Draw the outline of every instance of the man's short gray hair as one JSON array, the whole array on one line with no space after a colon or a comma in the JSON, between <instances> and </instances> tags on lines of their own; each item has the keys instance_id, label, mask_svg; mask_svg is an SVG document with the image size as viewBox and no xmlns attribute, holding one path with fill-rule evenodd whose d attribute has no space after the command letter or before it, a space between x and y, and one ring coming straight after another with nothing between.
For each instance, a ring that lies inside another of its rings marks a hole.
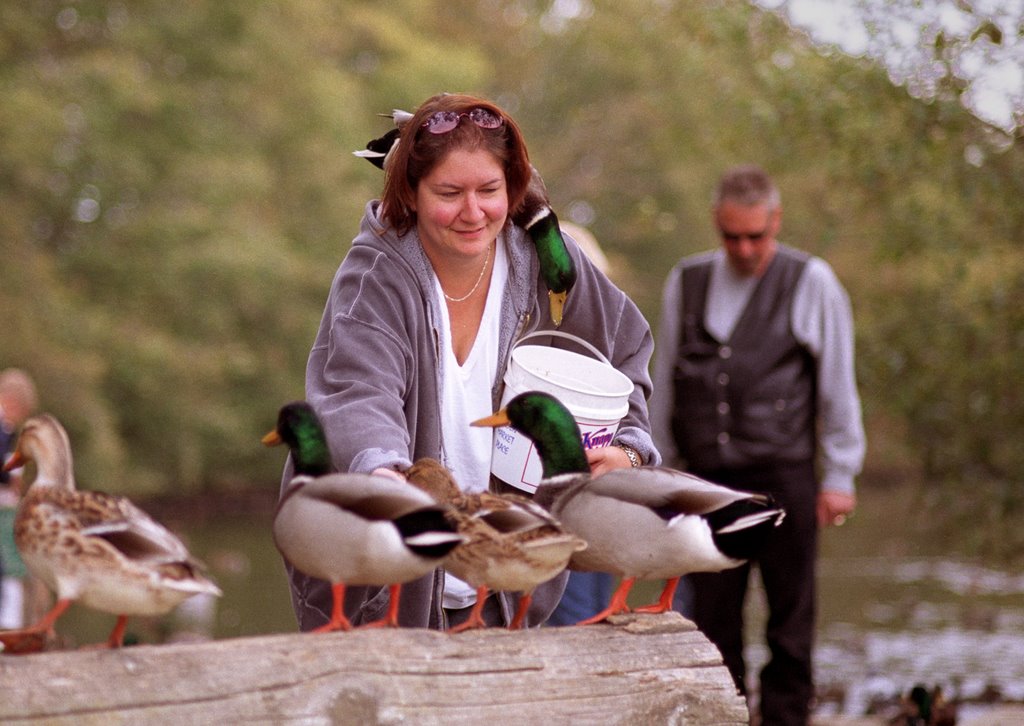
<instances>
[{"instance_id":1,"label":"man's short gray hair","mask_svg":"<svg viewBox=\"0 0 1024 726\"><path fill-rule=\"evenodd\" d=\"M748 164L731 168L722 175L717 188L713 204L716 208L724 202L728 201L744 206L752 206L765 204L772 209L777 208L780 204L780 195L777 187L769 175L759 166L752 164Z\"/></svg>"}]
</instances>

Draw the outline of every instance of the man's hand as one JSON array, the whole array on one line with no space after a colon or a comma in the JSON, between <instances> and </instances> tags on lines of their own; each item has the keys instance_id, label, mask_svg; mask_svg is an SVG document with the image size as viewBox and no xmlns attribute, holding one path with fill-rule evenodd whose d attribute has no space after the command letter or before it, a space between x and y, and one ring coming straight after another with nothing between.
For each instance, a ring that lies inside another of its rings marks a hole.
<instances>
[{"instance_id":1,"label":"man's hand","mask_svg":"<svg viewBox=\"0 0 1024 726\"><path fill-rule=\"evenodd\" d=\"M851 494L833 491L823 491L818 495L817 504L817 515L819 527L836 526L841 526L854 511L856 504L856 497Z\"/></svg>"}]
</instances>

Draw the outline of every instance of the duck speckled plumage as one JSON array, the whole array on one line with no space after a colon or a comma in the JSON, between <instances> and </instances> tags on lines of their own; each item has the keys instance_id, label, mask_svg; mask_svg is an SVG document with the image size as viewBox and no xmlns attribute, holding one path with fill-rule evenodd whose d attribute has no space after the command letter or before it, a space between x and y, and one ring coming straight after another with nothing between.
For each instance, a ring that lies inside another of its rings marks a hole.
<instances>
[{"instance_id":1,"label":"duck speckled plumage","mask_svg":"<svg viewBox=\"0 0 1024 726\"><path fill-rule=\"evenodd\" d=\"M343 613L345 585L389 585L390 601L387 617L363 627L386 625L396 627L401 585L433 570L453 548L465 540L444 517L448 507L435 502L430 496L409 484L385 477L354 473L331 473L330 455L322 426L311 406L305 402L295 402L282 407L275 430L263 437L264 445L288 444L296 471L278 505L273 524L273 539L282 556L302 573L331 582L334 597L331 619L316 631L348 630L353 626Z\"/></svg>"},{"instance_id":2,"label":"duck speckled plumage","mask_svg":"<svg viewBox=\"0 0 1024 726\"><path fill-rule=\"evenodd\" d=\"M452 506L446 516L468 540L449 554L444 563L447 570L477 589L477 599L469 618L452 632L483 626L482 612L488 591L521 592L515 615L508 628L521 628L535 588L563 571L573 553L586 548L586 542L564 530L554 517L527 498L511 494L467 493L461 491L448 470L435 459L419 459L406 473L408 480L428 493L438 501Z\"/></svg>"},{"instance_id":3,"label":"duck speckled plumage","mask_svg":"<svg viewBox=\"0 0 1024 726\"><path fill-rule=\"evenodd\" d=\"M766 496L733 490L675 470L658 467L619 469L591 478L578 426L569 412L554 396L530 391L513 398L503 410L473 425L510 425L528 436L535 443L543 465L543 477L533 500L548 509L567 530L587 540L588 548L573 555L570 569L607 572L624 578L607 609L582 623L598 622L613 614L629 611L626 599L635 579L667 579L666 585L657 604L638 609L642 612L663 612L669 609L680 576L694 572L713 572L737 566L756 554L772 531L785 516Z\"/></svg>"},{"instance_id":4,"label":"duck speckled plumage","mask_svg":"<svg viewBox=\"0 0 1024 726\"><path fill-rule=\"evenodd\" d=\"M201 574L203 568L190 554L181 540L124 497L96 491L78 491L75 486L70 445L66 432L54 417L46 414L29 419L23 427L9 468L31 460L36 464L37 475L20 503L15 520L15 541L28 570L53 591L58 599L53 609L38 623L22 631L28 639L48 631L72 602L119 616L107 644L111 647L122 646L127 616L154 616L166 613L187 598L202 593L220 596L217 586ZM5 641L16 637L8 632Z\"/></svg>"}]
</instances>

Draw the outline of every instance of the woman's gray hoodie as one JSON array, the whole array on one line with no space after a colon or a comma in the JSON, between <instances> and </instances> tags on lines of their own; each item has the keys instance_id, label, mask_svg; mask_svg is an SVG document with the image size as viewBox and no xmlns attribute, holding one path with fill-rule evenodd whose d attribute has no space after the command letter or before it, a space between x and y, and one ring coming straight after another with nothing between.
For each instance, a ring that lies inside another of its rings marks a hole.
<instances>
[{"instance_id":1,"label":"woman's gray hoodie","mask_svg":"<svg viewBox=\"0 0 1024 726\"><path fill-rule=\"evenodd\" d=\"M434 274L414 230L400 237L379 216L379 201L368 203L361 229L335 275L321 324L308 360L305 395L322 420L338 471L369 472L379 467L405 469L422 456L446 461L441 428L440 326L442 318L435 290ZM651 439L646 400L652 390L647 366L654 347L650 327L634 303L588 260L576 244L567 240L579 274L566 303L561 330L589 341L636 384L614 441L636 449L648 465L661 462ZM502 395L504 370L514 341L526 333L551 326L547 291L539 274L538 255L525 231L508 223L504 231L509 267L500 325L499 370L494 371L493 401L496 408ZM444 573L438 570L403 586L398 620L403 627L445 627L441 598ZM333 597L328 583L289 569L293 602L302 631L327 623ZM349 587L344 610L354 624L378 619L387 611L388 587ZM540 625L551 613L563 592L566 574L536 588L526 624ZM506 622L510 622L515 602L502 592L499 603ZM540 337L530 343L572 348L572 341ZM282 486L286 486L292 471L287 465Z\"/></svg>"}]
</instances>

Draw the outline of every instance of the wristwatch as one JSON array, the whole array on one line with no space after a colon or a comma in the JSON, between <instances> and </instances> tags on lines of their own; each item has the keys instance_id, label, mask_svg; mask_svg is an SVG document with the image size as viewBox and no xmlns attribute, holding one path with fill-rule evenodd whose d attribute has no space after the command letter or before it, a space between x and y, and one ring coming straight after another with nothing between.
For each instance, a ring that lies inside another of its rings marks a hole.
<instances>
[{"instance_id":1,"label":"wristwatch","mask_svg":"<svg viewBox=\"0 0 1024 726\"><path fill-rule=\"evenodd\" d=\"M623 450L629 460L632 468L637 468L642 466L642 462L640 457L636 450L626 445L618 444L619 448Z\"/></svg>"}]
</instances>

